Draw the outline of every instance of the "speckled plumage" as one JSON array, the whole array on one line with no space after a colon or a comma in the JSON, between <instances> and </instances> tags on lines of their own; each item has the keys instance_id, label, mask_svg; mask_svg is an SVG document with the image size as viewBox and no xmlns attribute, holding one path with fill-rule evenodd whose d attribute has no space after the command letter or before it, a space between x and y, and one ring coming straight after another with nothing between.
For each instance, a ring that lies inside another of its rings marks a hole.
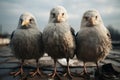
<instances>
[{"instance_id":1,"label":"speckled plumage","mask_svg":"<svg viewBox=\"0 0 120 80\"><path fill-rule=\"evenodd\" d=\"M86 29L88 28L84 29L81 29L79 33L78 31L77 40L77 46L78 44L77 53L78 59L79 59L85 62L95 62L95 63L100 61L102 60L109 54L110 50L111 42L108 36L107 37L107 33L104 33L103 29L98 28L96 28L98 27L94 28Z\"/></svg>"},{"instance_id":2,"label":"speckled plumage","mask_svg":"<svg viewBox=\"0 0 120 80\"><path fill-rule=\"evenodd\" d=\"M55 68L56 68L56 61L57 59L66 58L68 63L69 63L69 58L73 58L74 54L75 46L76 48L75 41L74 32L73 30L67 22L67 11L62 6L58 6L54 8L50 11L50 15L49 22L45 28L43 32L43 38L45 50L46 53L54 59L55 64ZM55 71L57 70L53 70ZM54 75L53 76L54 78Z\"/></svg>"},{"instance_id":3,"label":"speckled plumage","mask_svg":"<svg viewBox=\"0 0 120 80\"><path fill-rule=\"evenodd\" d=\"M26 30L22 29L16 29L14 32L13 36L11 40L11 48L12 46L13 54L19 59L38 59L43 55L43 51L42 46L43 46L41 42L42 42L42 33L37 29L24 29Z\"/></svg>"},{"instance_id":4,"label":"speckled plumage","mask_svg":"<svg viewBox=\"0 0 120 80\"><path fill-rule=\"evenodd\" d=\"M44 28L43 37L44 35L43 39L45 46L45 50L48 54L50 56L54 59L67 58L67 57L69 58L73 58L74 54L75 45L75 41L70 29L70 26L66 23L49 23L45 29Z\"/></svg>"},{"instance_id":5,"label":"speckled plumage","mask_svg":"<svg viewBox=\"0 0 120 80\"><path fill-rule=\"evenodd\" d=\"M93 62L97 64L98 63L104 59L109 53L111 49L111 41L109 31L107 29L104 25L102 21L101 17L98 11L96 10L89 10L85 12L82 19L81 23L81 27L76 36L76 42L77 46L76 53L77 51L76 55L79 61L80 60L84 62L84 63L89 62ZM93 22L91 21L93 18Z\"/></svg>"},{"instance_id":6,"label":"speckled plumage","mask_svg":"<svg viewBox=\"0 0 120 80\"><path fill-rule=\"evenodd\" d=\"M31 16L33 16L33 15L29 13L25 13L21 15L20 18L18 28L13 32L10 44L14 54L18 59L39 59L43 54L43 49L42 38L42 34L38 29L36 22L34 22L27 26L28 27L22 27L21 25L21 21L20 23L21 18L23 19L28 18L29 14L31 17L29 18L33 18L35 21L35 18Z\"/></svg>"},{"instance_id":7,"label":"speckled plumage","mask_svg":"<svg viewBox=\"0 0 120 80\"><path fill-rule=\"evenodd\" d=\"M21 60L22 60L21 69L25 59L27 60L28 59L35 59L37 63L38 64L38 59L43 56L44 53L43 48L42 34L39 30L37 26L35 18L32 14L27 12L28 13L23 13L20 17L18 26L16 30L15 29L11 36L10 46L14 55L15 55L15 57ZM20 73L16 73L15 75L19 74ZM38 66L37 64L37 68ZM21 73L21 70L20 71Z\"/></svg>"}]
</instances>

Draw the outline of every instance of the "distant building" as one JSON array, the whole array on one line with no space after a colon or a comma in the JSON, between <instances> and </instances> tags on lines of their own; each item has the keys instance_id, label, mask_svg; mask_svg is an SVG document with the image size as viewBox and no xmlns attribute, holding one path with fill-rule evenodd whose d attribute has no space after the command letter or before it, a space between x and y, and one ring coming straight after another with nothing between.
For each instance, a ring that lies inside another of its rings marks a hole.
<instances>
[{"instance_id":1,"label":"distant building","mask_svg":"<svg viewBox=\"0 0 120 80\"><path fill-rule=\"evenodd\" d=\"M1 27L0 25L0 46L7 45L10 43L9 34L8 33L4 33L3 35Z\"/></svg>"},{"instance_id":2,"label":"distant building","mask_svg":"<svg viewBox=\"0 0 120 80\"><path fill-rule=\"evenodd\" d=\"M8 38L0 38L0 46L7 45L10 43L10 39Z\"/></svg>"}]
</instances>

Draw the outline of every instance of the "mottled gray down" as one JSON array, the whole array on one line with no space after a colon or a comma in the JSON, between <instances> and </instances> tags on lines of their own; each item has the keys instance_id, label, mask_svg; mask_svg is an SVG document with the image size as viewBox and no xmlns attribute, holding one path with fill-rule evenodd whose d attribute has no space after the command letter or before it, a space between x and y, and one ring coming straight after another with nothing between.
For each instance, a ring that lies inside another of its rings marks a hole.
<instances>
[{"instance_id":1,"label":"mottled gray down","mask_svg":"<svg viewBox=\"0 0 120 80\"><path fill-rule=\"evenodd\" d=\"M75 44L75 38L74 31L69 25L67 22L67 18L68 18L67 12L65 8L61 6L58 6L54 8L50 11L50 14L49 21L43 32L43 38L46 54L47 52L49 56L50 56L55 60L61 58L65 58L70 59L68 58L73 58L76 45Z\"/></svg>"},{"instance_id":2,"label":"mottled gray down","mask_svg":"<svg viewBox=\"0 0 120 80\"><path fill-rule=\"evenodd\" d=\"M35 19L32 14L28 13L25 13L21 15L20 18L18 26L16 30L15 29L13 33L12 33L10 45L14 55L19 59L39 59L43 54L44 53L43 50L42 34L39 30L38 31L37 25L35 21ZM28 20L31 19L30 22L26 27L21 25L21 21L26 20L27 18Z\"/></svg>"},{"instance_id":3,"label":"mottled gray down","mask_svg":"<svg viewBox=\"0 0 120 80\"><path fill-rule=\"evenodd\" d=\"M101 18L99 13L95 10L92 10L85 12L83 16L83 18L81 22L81 26L80 29L76 35L76 42L77 46L76 53L78 60L80 60L84 62L92 62L97 63L105 58L109 53L111 49L111 43L110 34L106 27L104 25ZM93 26L91 26L91 24L89 22L89 18L94 18L95 20L95 22Z\"/></svg>"},{"instance_id":4,"label":"mottled gray down","mask_svg":"<svg viewBox=\"0 0 120 80\"><path fill-rule=\"evenodd\" d=\"M73 58L74 54L75 46L75 42L74 35L72 35L71 29L69 25L66 23L49 23L45 29L44 30L43 35L43 39L45 47L45 50L48 54L49 55L53 58L55 59L62 58Z\"/></svg>"}]
</instances>

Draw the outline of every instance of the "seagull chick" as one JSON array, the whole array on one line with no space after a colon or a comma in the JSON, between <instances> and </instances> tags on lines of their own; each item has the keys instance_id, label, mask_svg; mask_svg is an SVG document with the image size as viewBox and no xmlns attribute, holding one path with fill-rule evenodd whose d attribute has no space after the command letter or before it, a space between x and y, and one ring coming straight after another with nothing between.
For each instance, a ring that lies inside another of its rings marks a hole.
<instances>
[{"instance_id":1,"label":"seagull chick","mask_svg":"<svg viewBox=\"0 0 120 80\"><path fill-rule=\"evenodd\" d=\"M76 55L78 59L78 60L83 61L84 65L84 73L87 73L86 68L86 62L92 62L96 64L97 66L97 70L98 68L98 63L104 59L109 53L111 49L111 41L110 34L106 27L104 25L100 15L98 11L96 10L89 10L85 12L82 19L81 23L81 27L77 34L76 35L76 44L77 46L76 51Z\"/></svg>"},{"instance_id":2,"label":"seagull chick","mask_svg":"<svg viewBox=\"0 0 120 80\"><path fill-rule=\"evenodd\" d=\"M23 68L24 60L33 59L35 59L37 64L36 63L37 67L37 70L35 72L31 72L32 77L33 76L37 74L42 75L39 69L38 62L40 57L42 57L44 52L43 49L42 34L38 29L35 18L31 13L25 12L27 13L24 13L20 16L19 21L19 23L17 29L14 31L13 32L11 36L11 40L10 45L14 55L15 55L15 57L21 60L21 66L19 71L17 72L13 72L11 73L15 75L13 76L17 76L19 74L23 74L24 70L23 72Z\"/></svg>"},{"instance_id":3,"label":"seagull chick","mask_svg":"<svg viewBox=\"0 0 120 80\"><path fill-rule=\"evenodd\" d=\"M73 58L74 54L75 46L76 48L75 43L75 38L74 31L67 22L68 15L66 10L65 8L61 6L56 6L58 7L54 7L50 12L49 22L48 23L46 27L43 32L43 38L45 50L46 53L48 53L48 55L52 57L54 61L54 72L51 76L53 77L57 75L56 66L57 59L66 58L67 62L67 72L68 76L71 76L69 68L69 58Z\"/></svg>"}]
</instances>

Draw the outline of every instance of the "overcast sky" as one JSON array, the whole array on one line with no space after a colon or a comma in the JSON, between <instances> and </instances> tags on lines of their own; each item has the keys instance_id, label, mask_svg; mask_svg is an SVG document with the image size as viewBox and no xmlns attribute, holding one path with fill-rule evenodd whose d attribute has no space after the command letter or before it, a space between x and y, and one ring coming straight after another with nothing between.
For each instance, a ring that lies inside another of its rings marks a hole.
<instances>
[{"instance_id":1,"label":"overcast sky","mask_svg":"<svg viewBox=\"0 0 120 80\"><path fill-rule=\"evenodd\" d=\"M116 28L120 30L119 25L120 27L120 0L0 0L0 25L3 25L2 32L7 32L11 33L17 27L19 18L21 14L25 12L29 12L31 13L36 17L38 25L41 31L43 31L44 28L48 22L49 15L49 11L54 7L58 5L64 6L66 9L68 13L69 17L68 21L70 25L74 28L76 32L80 29L80 24L83 13L87 10L91 9L95 9L99 10L100 13L102 17L103 21L105 25L105 26L112 25Z\"/></svg>"}]
</instances>

